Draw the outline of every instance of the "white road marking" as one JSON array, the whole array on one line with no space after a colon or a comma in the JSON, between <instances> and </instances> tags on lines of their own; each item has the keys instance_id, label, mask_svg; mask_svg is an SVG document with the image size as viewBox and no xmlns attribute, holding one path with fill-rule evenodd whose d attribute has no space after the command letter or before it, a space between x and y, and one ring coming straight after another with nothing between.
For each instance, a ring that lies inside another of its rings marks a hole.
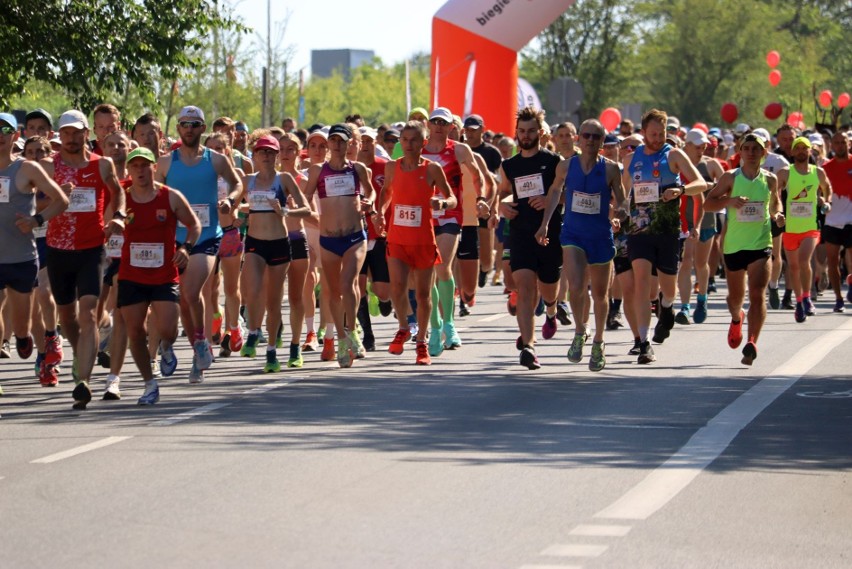
<instances>
[{"instance_id":1,"label":"white road marking","mask_svg":"<svg viewBox=\"0 0 852 569\"><path fill-rule=\"evenodd\" d=\"M490 316L485 317L478 320L478 322L492 322L503 318L504 317L510 315L507 313L497 313L499 314L494 314Z\"/></svg>"},{"instance_id":2,"label":"white road marking","mask_svg":"<svg viewBox=\"0 0 852 569\"><path fill-rule=\"evenodd\" d=\"M627 535L633 527L622 525L578 525L568 534L575 536L606 537L622 537Z\"/></svg>"},{"instance_id":3,"label":"white road marking","mask_svg":"<svg viewBox=\"0 0 852 569\"><path fill-rule=\"evenodd\" d=\"M557 544L549 547L542 551L541 555L548 556L573 557L587 557L589 558L598 557L604 553L610 546L606 545L575 544Z\"/></svg>"},{"instance_id":4,"label":"white road marking","mask_svg":"<svg viewBox=\"0 0 852 569\"><path fill-rule=\"evenodd\" d=\"M31 461L32 464L47 464L55 462L87 452L115 444L132 438L132 436L112 436L78 447L57 453Z\"/></svg>"},{"instance_id":5,"label":"white road marking","mask_svg":"<svg viewBox=\"0 0 852 569\"><path fill-rule=\"evenodd\" d=\"M524 565L519 568L521 569L582 569L582 566L570 565Z\"/></svg>"},{"instance_id":6,"label":"white road marking","mask_svg":"<svg viewBox=\"0 0 852 569\"><path fill-rule=\"evenodd\" d=\"M231 405L233 403L216 403L203 406L196 409L181 413L172 417L161 420L151 423L151 426L168 426L217 410Z\"/></svg>"},{"instance_id":7,"label":"white road marking","mask_svg":"<svg viewBox=\"0 0 852 569\"><path fill-rule=\"evenodd\" d=\"M725 450L734 438L765 409L828 355L833 349L847 341L852 334L852 321L848 321L843 325L819 337L801 349L791 358L725 408L704 427L698 431L679 451L614 503L595 515L596 518L607 518L645 520L663 507L688 485Z\"/></svg>"}]
</instances>

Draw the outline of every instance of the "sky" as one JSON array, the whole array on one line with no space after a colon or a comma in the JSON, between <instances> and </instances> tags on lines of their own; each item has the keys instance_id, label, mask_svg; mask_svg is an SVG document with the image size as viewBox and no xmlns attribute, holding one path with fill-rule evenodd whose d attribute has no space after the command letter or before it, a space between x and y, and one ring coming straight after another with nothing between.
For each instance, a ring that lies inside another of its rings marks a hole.
<instances>
[{"instance_id":1,"label":"sky","mask_svg":"<svg viewBox=\"0 0 852 569\"><path fill-rule=\"evenodd\" d=\"M316 49L339 49L344 48L372 50L387 64L398 63L416 52L431 52L431 24L433 15L447 0L363 0L359 3L342 0L304 0L297 2L290 0L271 0L272 40L274 46L278 33L279 24L290 14L283 44L293 46L296 51L291 64L294 71L305 67L306 75L310 73L310 51ZM248 26L252 27L265 38L267 26L267 0L223 0L236 7L236 12Z\"/></svg>"}]
</instances>

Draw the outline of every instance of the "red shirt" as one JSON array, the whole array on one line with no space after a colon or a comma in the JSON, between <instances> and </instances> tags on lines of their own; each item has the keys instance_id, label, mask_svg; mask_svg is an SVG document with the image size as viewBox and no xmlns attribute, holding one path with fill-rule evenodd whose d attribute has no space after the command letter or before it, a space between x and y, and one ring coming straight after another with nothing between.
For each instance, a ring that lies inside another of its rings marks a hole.
<instances>
[{"instance_id":1,"label":"red shirt","mask_svg":"<svg viewBox=\"0 0 852 569\"><path fill-rule=\"evenodd\" d=\"M49 221L46 235L48 247L66 250L83 250L102 246L104 242L104 220L105 198L109 191L100 174L100 156L92 154L88 163L85 167L79 169L66 165L58 153L53 157L54 165L54 179L59 186L68 183L74 184L69 198L70 204L67 210Z\"/></svg>"},{"instance_id":2,"label":"red shirt","mask_svg":"<svg viewBox=\"0 0 852 569\"><path fill-rule=\"evenodd\" d=\"M429 161L424 160L423 164L411 171L402 171L402 158L397 160L391 187L392 193L388 209L389 221L387 240L388 244L413 245L436 245L436 240L432 220L431 198L434 194L433 188L428 184L426 171Z\"/></svg>"},{"instance_id":3,"label":"red shirt","mask_svg":"<svg viewBox=\"0 0 852 569\"><path fill-rule=\"evenodd\" d=\"M387 163L386 159L379 157L375 157L373 162L368 167L371 171L371 183L378 197L384 183L385 173L385 168ZM372 240L381 237L376 231L373 221L372 216L367 216L367 227L368 239Z\"/></svg>"},{"instance_id":4,"label":"red shirt","mask_svg":"<svg viewBox=\"0 0 852 569\"><path fill-rule=\"evenodd\" d=\"M852 200L852 159L847 159L843 161L838 161L836 157L824 163L823 168L832 186L833 192L838 196L842 196L848 199Z\"/></svg>"},{"instance_id":5,"label":"red shirt","mask_svg":"<svg viewBox=\"0 0 852 569\"><path fill-rule=\"evenodd\" d=\"M175 250L175 239L177 219L170 205L168 187L162 186L152 201L143 203L136 202L129 191L126 196L127 204L127 215L119 274L119 279L147 285L157 285L178 283L178 270L173 261Z\"/></svg>"},{"instance_id":6,"label":"red shirt","mask_svg":"<svg viewBox=\"0 0 852 569\"><path fill-rule=\"evenodd\" d=\"M434 219L434 224L440 225L450 220L454 221L461 226L463 222L462 197L461 184L462 186L462 177L461 166L456 158L455 149L456 142L452 140L448 139L447 144L443 150L437 154L433 154L427 153L424 149L423 158L437 162L443 169L449 184L457 198L458 202L457 206L451 210L444 211L440 217ZM436 189L435 195L439 195Z\"/></svg>"}]
</instances>

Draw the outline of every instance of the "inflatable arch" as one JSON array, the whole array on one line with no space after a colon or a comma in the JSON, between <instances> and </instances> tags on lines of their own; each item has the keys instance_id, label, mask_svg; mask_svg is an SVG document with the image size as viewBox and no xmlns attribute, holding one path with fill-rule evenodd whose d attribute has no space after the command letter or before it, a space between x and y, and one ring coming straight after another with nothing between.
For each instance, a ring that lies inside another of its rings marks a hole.
<instances>
[{"instance_id":1,"label":"inflatable arch","mask_svg":"<svg viewBox=\"0 0 852 569\"><path fill-rule=\"evenodd\" d=\"M431 84L431 107L444 106L463 117L471 113L482 115L488 129L513 134L518 103L518 75L517 52L573 4L573 0L450 0L434 14L432 29Z\"/></svg>"}]
</instances>

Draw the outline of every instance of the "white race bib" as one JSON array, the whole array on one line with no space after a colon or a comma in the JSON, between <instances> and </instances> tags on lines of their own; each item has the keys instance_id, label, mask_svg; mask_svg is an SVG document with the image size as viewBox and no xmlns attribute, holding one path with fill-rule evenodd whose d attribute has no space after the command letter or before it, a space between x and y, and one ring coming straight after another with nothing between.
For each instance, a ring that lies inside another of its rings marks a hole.
<instances>
[{"instance_id":1,"label":"white race bib","mask_svg":"<svg viewBox=\"0 0 852 569\"><path fill-rule=\"evenodd\" d=\"M813 208L814 204L813 202L791 202L788 213L789 217L802 218L811 218L814 216L814 212Z\"/></svg>"},{"instance_id":2,"label":"white race bib","mask_svg":"<svg viewBox=\"0 0 852 569\"><path fill-rule=\"evenodd\" d=\"M120 258L124 241L124 236L119 234L120 235L113 235L107 240L106 247L106 253L108 257L113 258Z\"/></svg>"},{"instance_id":3,"label":"white race bib","mask_svg":"<svg viewBox=\"0 0 852 569\"><path fill-rule=\"evenodd\" d=\"M658 202L660 199L659 186L659 182L635 182L633 186L634 202L638 204Z\"/></svg>"},{"instance_id":4,"label":"white race bib","mask_svg":"<svg viewBox=\"0 0 852 569\"><path fill-rule=\"evenodd\" d=\"M591 215L596 215L600 213L601 209L601 194L587 194L574 191L572 195L572 202L571 211L575 213Z\"/></svg>"},{"instance_id":5,"label":"white race bib","mask_svg":"<svg viewBox=\"0 0 852 569\"><path fill-rule=\"evenodd\" d=\"M516 178L515 183L516 194L519 199L545 195L545 190L542 176L540 173Z\"/></svg>"},{"instance_id":6,"label":"white race bib","mask_svg":"<svg viewBox=\"0 0 852 569\"><path fill-rule=\"evenodd\" d=\"M218 177L217 182L218 195L218 199L225 199L229 196L230 190L229 185L225 179L221 177Z\"/></svg>"},{"instance_id":7,"label":"white race bib","mask_svg":"<svg viewBox=\"0 0 852 569\"><path fill-rule=\"evenodd\" d=\"M271 190L253 190L249 192L248 199L251 212L267 212L274 211L273 207L270 205L269 200L275 198L275 192Z\"/></svg>"},{"instance_id":8,"label":"white race bib","mask_svg":"<svg viewBox=\"0 0 852 569\"><path fill-rule=\"evenodd\" d=\"M416 206L402 205L396 204L394 210L394 225L406 227L420 227L422 222L422 210L421 206Z\"/></svg>"},{"instance_id":9,"label":"white race bib","mask_svg":"<svg viewBox=\"0 0 852 569\"><path fill-rule=\"evenodd\" d=\"M0 203L10 203L10 177L0 177Z\"/></svg>"},{"instance_id":10,"label":"white race bib","mask_svg":"<svg viewBox=\"0 0 852 569\"><path fill-rule=\"evenodd\" d=\"M744 223L765 222L765 202L749 201L740 208L736 210L736 218L738 222Z\"/></svg>"},{"instance_id":11,"label":"white race bib","mask_svg":"<svg viewBox=\"0 0 852 569\"><path fill-rule=\"evenodd\" d=\"M72 213L79 213L96 212L96 190L93 188L74 188L69 197L70 204L66 211Z\"/></svg>"},{"instance_id":12,"label":"white race bib","mask_svg":"<svg viewBox=\"0 0 852 569\"><path fill-rule=\"evenodd\" d=\"M332 197L347 196L355 195L355 182L354 177L350 174L338 174L325 177L325 190L326 196Z\"/></svg>"},{"instance_id":13,"label":"white race bib","mask_svg":"<svg viewBox=\"0 0 852 569\"><path fill-rule=\"evenodd\" d=\"M158 268L163 266L164 260L164 245L161 243L130 243L130 266L140 268Z\"/></svg>"},{"instance_id":14,"label":"white race bib","mask_svg":"<svg viewBox=\"0 0 852 569\"><path fill-rule=\"evenodd\" d=\"M210 227L210 206L207 204L192 204L191 208L198 218L201 224L201 227ZM178 222L178 227L186 227L182 222Z\"/></svg>"}]
</instances>

